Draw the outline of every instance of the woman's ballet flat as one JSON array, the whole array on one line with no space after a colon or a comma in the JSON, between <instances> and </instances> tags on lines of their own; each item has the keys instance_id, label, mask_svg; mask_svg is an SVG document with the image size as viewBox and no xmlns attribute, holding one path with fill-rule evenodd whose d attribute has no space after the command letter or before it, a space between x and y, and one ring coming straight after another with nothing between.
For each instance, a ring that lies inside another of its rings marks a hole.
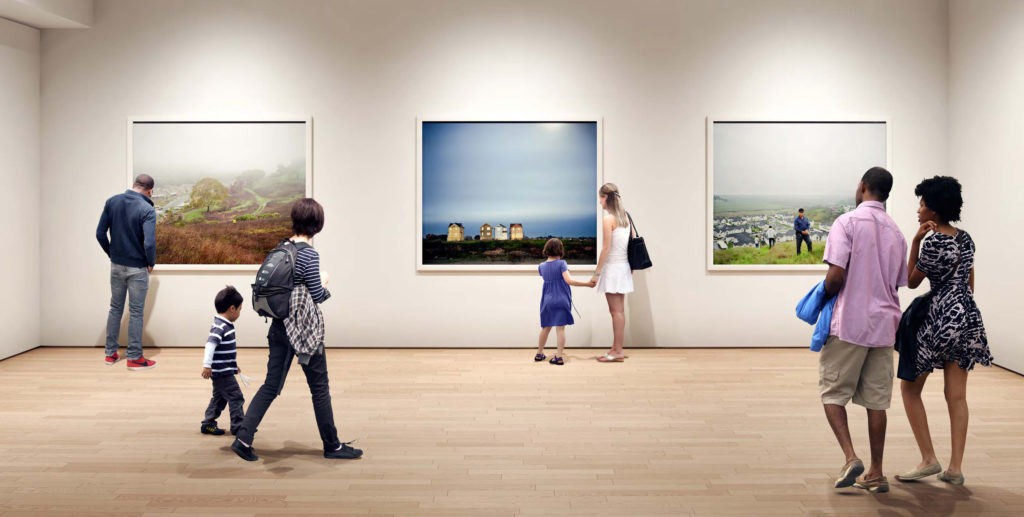
<instances>
[{"instance_id":1,"label":"woman's ballet flat","mask_svg":"<svg viewBox=\"0 0 1024 517\"><path fill-rule=\"evenodd\" d=\"M943 472L943 473L939 475L938 479L944 482L959 486L964 485L965 479L962 473L960 474L952 475L947 472Z\"/></svg>"},{"instance_id":2,"label":"woman's ballet flat","mask_svg":"<svg viewBox=\"0 0 1024 517\"><path fill-rule=\"evenodd\" d=\"M624 358L620 357L616 357L609 355L605 355L597 358L597 361L605 363L614 362L624 362Z\"/></svg>"},{"instance_id":3,"label":"woman's ballet flat","mask_svg":"<svg viewBox=\"0 0 1024 517\"><path fill-rule=\"evenodd\" d=\"M915 469L911 471L896 475L896 479L900 481L913 481L941 473L942 471L940 464L936 462L921 468Z\"/></svg>"}]
</instances>

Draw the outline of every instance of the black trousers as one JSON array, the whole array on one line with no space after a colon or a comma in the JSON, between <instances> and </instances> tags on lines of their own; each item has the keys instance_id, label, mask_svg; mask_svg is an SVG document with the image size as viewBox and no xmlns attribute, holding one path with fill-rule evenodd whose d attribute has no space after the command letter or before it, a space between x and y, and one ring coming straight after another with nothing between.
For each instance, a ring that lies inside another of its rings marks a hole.
<instances>
[{"instance_id":1,"label":"black trousers","mask_svg":"<svg viewBox=\"0 0 1024 517\"><path fill-rule=\"evenodd\" d=\"M801 243L806 242L808 252L812 252L812 243L809 235L806 235L801 232L796 232L796 252L798 256L801 252Z\"/></svg>"},{"instance_id":2,"label":"black trousers","mask_svg":"<svg viewBox=\"0 0 1024 517\"><path fill-rule=\"evenodd\" d=\"M230 405L231 432L236 432L242 423L244 416L244 396L234 376L228 375L212 378L213 394L205 414L202 425L216 425L219 417L226 406Z\"/></svg>"},{"instance_id":3,"label":"black trousers","mask_svg":"<svg viewBox=\"0 0 1024 517\"><path fill-rule=\"evenodd\" d=\"M271 403L280 393L293 360L294 354L282 321L274 319L268 334L269 354L266 379L250 403L243 422L237 434L238 439L252 445L255 434ZM323 355L316 354L311 357L308 365L301 365L311 394L316 422L325 451L335 450L341 445L335 426L330 393L325 351Z\"/></svg>"},{"instance_id":4,"label":"black trousers","mask_svg":"<svg viewBox=\"0 0 1024 517\"><path fill-rule=\"evenodd\" d=\"M770 249L774 247L776 239L774 238L770 238L768 239L769 243L769 247Z\"/></svg>"}]
</instances>

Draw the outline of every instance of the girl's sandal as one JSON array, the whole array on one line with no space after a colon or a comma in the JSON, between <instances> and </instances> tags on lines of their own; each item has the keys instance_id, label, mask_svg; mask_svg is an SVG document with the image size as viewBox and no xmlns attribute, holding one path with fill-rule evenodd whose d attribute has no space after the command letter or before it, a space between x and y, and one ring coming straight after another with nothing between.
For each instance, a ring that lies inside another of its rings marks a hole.
<instances>
[{"instance_id":1,"label":"girl's sandal","mask_svg":"<svg viewBox=\"0 0 1024 517\"><path fill-rule=\"evenodd\" d=\"M547 357L543 354L539 353L535 355L534 360L536 362L540 362L545 360L546 358Z\"/></svg>"},{"instance_id":2,"label":"girl's sandal","mask_svg":"<svg viewBox=\"0 0 1024 517\"><path fill-rule=\"evenodd\" d=\"M564 365L564 362L562 357L557 356L553 356L549 362L550 364L557 365Z\"/></svg>"},{"instance_id":3,"label":"girl's sandal","mask_svg":"<svg viewBox=\"0 0 1024 517\"><path fill-rule=\"evenodd\" d=\"M606 363L615 362L624 362L624 358L619 358L609 355L605 355L603 356L599 356L597 359L598 362Z\"/></svg>"}]
</instances>

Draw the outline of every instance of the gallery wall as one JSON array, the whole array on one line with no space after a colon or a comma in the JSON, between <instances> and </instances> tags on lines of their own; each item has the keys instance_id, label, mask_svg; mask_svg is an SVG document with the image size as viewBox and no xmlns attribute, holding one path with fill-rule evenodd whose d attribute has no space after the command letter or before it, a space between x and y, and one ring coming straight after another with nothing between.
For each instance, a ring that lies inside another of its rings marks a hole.
<instances>
[{"instance_id":1,"label":"gallery wall","mask_svg":"<svg viewBox=\"0 0 1024 517\"><path fill-rule=\"evenodd\" d=\"M6 223L0 227L0 242L4 242L7 251L0 254L0 269L3 273L5 296L0 297L0 313L7 324L0 338L0 360L38 346L40 337L39 247L40 184L39 180L40 126L40 31L5 19L0 19L0 129L0 180L4 186L0 190L0 218Z\"/></svg>"},{"instance_id":2,"label":"gallery wall","mask_svg":"<svg viewBox=\"0 0 1024 517\"><path fill-rule=\"evenodd\" d=\"M1021 246L1014 236L1016 229L1024 226L1024 215L1019 208L1024 186L1022 167L1024 163L1024 102L1021 95L1024 87L1024 3L1011 0L997 0L978 2L956 0L950 3L950 120L949 128L950 160L948 172L963 179L965 203L963 228L969 231L977 245L976 266L976 299L982 312L994 358L1002 366L1024 373L1024 353L1019 330L1016 326L1024 281L1014 271L1018 268Z\"/></svg>"},{"instance_id":3,"label":"gallery wall","mask_svg":"<svg viewBox=\"0 0 1024 517\"><path fill-rule=\"evenodd\" d=\"M478 1L272 2L97 0L91 30L46 32L43 37L43 290L59 295L43 304L43 344L55 346L95 346L102 342L108 288L107 261L92 237L103 200L126 187L126 118L131 117L219 118L314 117L314 191L329 215L325 231L316 241L335 296L324 305L329 346L445 347L532 346L537 336L540 281L535 274L435 274L415 272L415 118L419 116L470 119L604 117L604 179L617 183L649 246L655 267L636 276L637 291L628 300L627 346L708 347L806 346L811 329L793 317L794 302L822 277L820 273L707 273L705 266L705 117L764 119L889 118L893 128L894 216L908 234L916 226L913 184L946 166L947 5L930 0L819 1ZM212 295L228 282L248 293L252 273L156 272L152 280L145 342L165 346L202 345L213 310ZM581 317L568 333L570 346L609 346L610 322L603 299L593 291L575 290ZM263 345L266 324L248 310L238 325L241 345Z\"/></svg>"}]
</instances>

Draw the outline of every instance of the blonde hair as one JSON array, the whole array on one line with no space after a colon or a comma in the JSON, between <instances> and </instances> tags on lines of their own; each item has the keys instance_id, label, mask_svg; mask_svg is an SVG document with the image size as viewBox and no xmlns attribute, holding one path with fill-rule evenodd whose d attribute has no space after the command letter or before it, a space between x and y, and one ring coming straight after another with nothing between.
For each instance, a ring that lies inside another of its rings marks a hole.
<instances>
[{"instance_id":1,"label":"blonde hair","mask_svg":"<svg viewBox=\"0 0 1024 517\"><path fill-rule=\"evenodd\" d=\"M618 227L625 227L629 226L628 216L623 206L618 187L612 183L606 183L600 189L599 193L606 197L605 205L609 214L615 216Z\"/></svg>"}]
</instances>

